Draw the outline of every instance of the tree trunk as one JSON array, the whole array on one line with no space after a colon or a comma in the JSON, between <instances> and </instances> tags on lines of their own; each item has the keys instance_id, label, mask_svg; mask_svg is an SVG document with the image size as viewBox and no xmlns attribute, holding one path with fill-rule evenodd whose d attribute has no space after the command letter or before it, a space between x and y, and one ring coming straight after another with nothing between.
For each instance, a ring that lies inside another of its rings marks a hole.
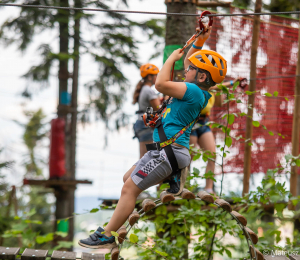
<instances>
[{"instance_id":1,"label":"tree trunk","mask_svg":"<svg viewBox=\"0 0 300 260\"><path fill-rule=\"evenodd\" d=\"M77 113L78 115L77 108L78 83L79 75L79 64L80 32L80 19L81 11L75 11L74 16L75 21L74 26L74 45L73 54L74 58L73 63L73 80L72 89L71 112L71 123L69 148L70 150L69 166L71 178L75 180L76 170L76 141L77 135L76 137L77 131ZM70 199L69 208L70 216L73 215L74 211L75 189L71 189L73 190L69 190L70 194ZM74 235L74 218L70 218L70 229L69 234L72 239ZM75 0L75 8L81 8L82 6L80 0Z\"/></svg>"},{"instance_id":2,"label":"tree trunk","mask_svg":"<svg viewBox=\"0 0 300 260\"><path fill-rule=\"evenodd\" d=\"M69 77L68 64L69 58L66 58L63 56L68 55L69 45L69 10L58 10L59 26L59 51L60 55L59 64L59 70L58 74L59 82L59 98L58 117L62 117L66 116L66 110L64 106L66 102L66 96L68 92L68 81ZM60 7L69 7L69 3L68 0L60 0Z\"/></svg>"},{"instance_id":3,"label":"tree trunk","mask_svg":"<svg viewBox=\"0 0 300 260\"><path fill-rule=\"evenodd\" d=\"M166 46L171 45L180 45L182 48L185 44L195 32L196 26L197 18L192 16L167 16L166 27L166 31L165 42ZM192 0L182 2L169 0L167 2L166 0L167 10L168 13L196 13L197 11L196 5L196 1ZM174 70L174 81L181 81L184 76L184 70ZM184 248L185 252L183 259L188 259L188 247ZM188 49L186 49L183 58L184 59ZM190 241L188 239L188 244Z\"/></svg>"},{"instance_id":4,"label":"tree trunk","mask_svg":"<svg viewBox=\"0 0 300 260\"><path fill-rule=\"evenodd\" d=\"M192 16L167 16L166 25L166 34L165 38L166 46L171 45L181 45L182 48L185 44L195 32L197 22L197 18ZM167 7L167 13L196 13L197 11L195 1L190 0L189 2L177 2L168 0ZM174 75L174 81L181 81L184 76L184 70L175 70ZM188 50L186 48L183 58L184 60L186 54Z\"/></svg>"},{"instance_id":5,"label":"tree trunk","mask_svg":"<svg viewBox=\"0 0 300 260\"><path fill-rule=\"evenodd\" d=\"M67 139L68 133L67 113L68 93L68 82L69 76L68 63L69 59L67 56L69 53L69 10L58 10L59 26L59 53L60 57L59 62L59 70L58 74L59 82L59 103L57 112L58 116L64 118L66 122L65 135ZM56 206L55 216L56 220L57 220L69 217L70 216L69 206L71 197L67 186L60 186L55 188ZM53 242L55 246L58 240L63 240L72 241L73 237L70 236L70 231L69 221L60 221L58 224L57 221L55 223L55 231L59 231L68 232L68 236L65 238L55 238ZM68 0L60 0L59 6L64 7L69 7L69 3ZM65 146L66 154L66 166L68 165L68 157L69 151L67 141ZM70 177L69 170L67 166L66 171L65 177Z\"/></svg>"}]
</instances>

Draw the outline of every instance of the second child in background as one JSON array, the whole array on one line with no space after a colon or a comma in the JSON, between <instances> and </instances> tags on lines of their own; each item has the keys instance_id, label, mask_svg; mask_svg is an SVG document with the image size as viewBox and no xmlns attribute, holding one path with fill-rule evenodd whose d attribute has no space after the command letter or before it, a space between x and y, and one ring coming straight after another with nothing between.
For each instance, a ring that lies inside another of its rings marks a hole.
<instances>
[{"instance_id":1,"label":"second child in background","mask_svg":"<svg viewBox=\"0 0 300 260\"><path fill-rule=\"evenodd\" d=\"M138 103L139 107L138 111L136 111L138 118L134 125L134 131L135 135L134 138L137 137L139 141L140 147L140 158L142 158L147 151L145 145L153 142L153 134L154 128L146 127L142 119L142 116L145 112L147 107L152 107L154 111L158 110L160 103L158 96L155 92L151 87L155 83L159 69L153 64L148 63L140 66L140 74L142 78L138 83L135 89L133 96L133 104Z\"/></svg>"}]
</instances>

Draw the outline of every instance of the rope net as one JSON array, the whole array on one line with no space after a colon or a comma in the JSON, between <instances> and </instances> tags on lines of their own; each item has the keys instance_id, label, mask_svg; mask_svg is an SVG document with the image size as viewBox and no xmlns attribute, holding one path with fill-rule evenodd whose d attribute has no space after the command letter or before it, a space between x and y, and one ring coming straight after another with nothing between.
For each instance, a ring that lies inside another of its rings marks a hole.
<instances>
[{"instance_id":1,"label":"rope net","mask_svg":"<svg viewBox=\"0 0 300 260\"><path fill-rule=\"evenodd\" d=\"M255 94L255 104L253 112L253 120L259 121L260 126L253 128L251 173L266 173L268 169L276 168L278 164L285 163L284 154L291 154L291 143L294 101L295 77L269 79L265 78L291 75L296 75L296 69L298 46L298 20L273 16L261 16L260 31L257 59L257 78L264 78L256 80L256 88L259 92ZM239 76L249 78L250 72L250 62L252 37L253 17L236 17L214 17L213 29L210 37L206 43L209 49L217 51L227 59L229 69L227 80L235 78ZM241 139L237 140L233 139L232 145L229 149L230 153L224 160L224 173L243 173L245 144L245 140ZM242 103L230 102L230 113L247 113L247 106L248 96L243 89L237 88L238 96ZM245 138L246 124L246 116L235 118L230 135L236 137L241 136ZM227 124L221 117L227 113L227 104L222 107L214 107L211 112L210 121ZM224 141L224 134L219 128L214 128L213 131L215 135L217 145ZM230 13L243 12L245 11L237 8L231 8ZM264 93L273 93L278 91L278 96L266 97ZM216 167L216 174L220 173L220 167Z\"/></svg>"}]
</instances>

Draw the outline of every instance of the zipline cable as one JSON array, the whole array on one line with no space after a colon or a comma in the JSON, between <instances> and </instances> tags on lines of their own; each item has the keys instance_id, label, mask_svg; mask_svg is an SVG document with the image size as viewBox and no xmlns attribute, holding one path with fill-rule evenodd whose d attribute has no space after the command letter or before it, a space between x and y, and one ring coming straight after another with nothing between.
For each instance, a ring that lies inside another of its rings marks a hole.
<instances>
[{"instance_id":1,"label":"zipline cable","mask_svg":"<svg viewBox=\"0 0 300 260\"><path fill-rule=\"evenodd\" d=\"M123 13L144 14L164 15L171 16L199 16L199 14L185 13L176 13L158 12L140 11L120 10L91 8L87 8L65 7L54 6L34 5L13 4L9 3L0 3L0 6L6 6L30 8L54 9L61 10L65 10L86 11L102 12L115 13ZM296 14L300 14L300 11L291 11L287 12L278 12L256 13L247 13L225 14L210 14L206 15L209 17L213 17L238 16L246 16L273 15L279 15Z\"/></svg>"}]
</instances>

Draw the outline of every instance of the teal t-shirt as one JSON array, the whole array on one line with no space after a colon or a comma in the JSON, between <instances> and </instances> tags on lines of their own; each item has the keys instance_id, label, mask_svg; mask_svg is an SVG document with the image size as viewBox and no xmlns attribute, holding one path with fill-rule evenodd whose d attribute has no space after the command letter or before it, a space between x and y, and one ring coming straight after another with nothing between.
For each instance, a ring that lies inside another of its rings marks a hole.
<instances>
[{"instance_id":1,"label":"teal t-shirt","mask_svg":"<svg viewBox=\"0 0 300 260\"><path fill-rule=\"evenodd\" d=\"M173 98L164 110L162 116L162 122L167 139L169 139L179 132L183 128L194 120L199 114L200 110L206 106L209 99L210 99L211 95L209 92L201 90L198 86L192 83L186 83L187 89L182 99ZM189 140L192 127L191 125L176 141L176 143L184 146L189 149ZM160 142L157 128L155 128L153 135L154 142Z\"/></svg>"}]
</instances>

